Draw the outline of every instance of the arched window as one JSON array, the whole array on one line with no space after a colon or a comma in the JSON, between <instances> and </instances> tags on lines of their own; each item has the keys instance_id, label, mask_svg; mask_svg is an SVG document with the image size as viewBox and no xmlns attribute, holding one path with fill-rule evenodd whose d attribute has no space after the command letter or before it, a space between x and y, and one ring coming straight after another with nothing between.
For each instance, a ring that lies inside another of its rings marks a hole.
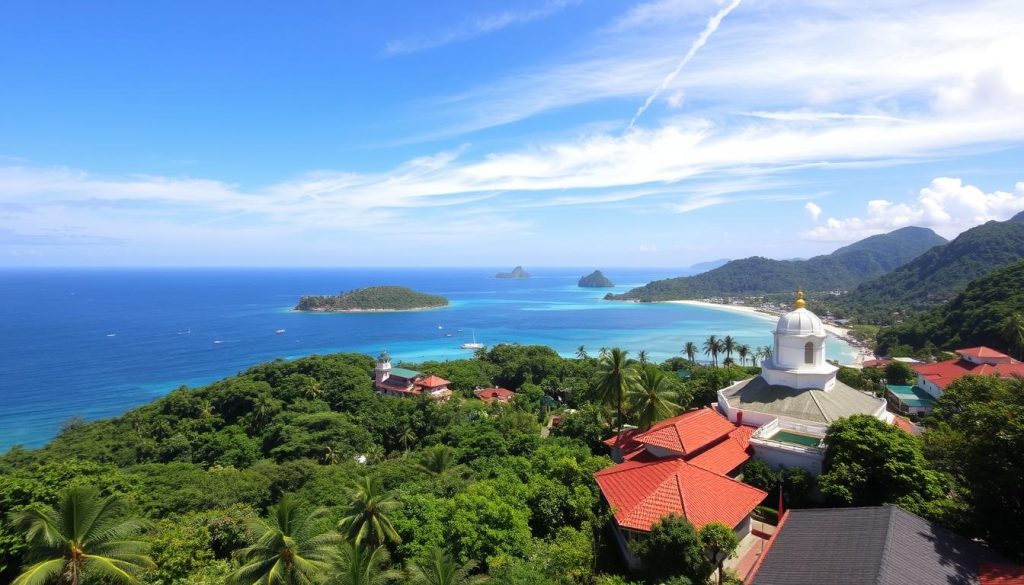
<instances>
[{"instance_id":1,"label":"arched window","mask_svg":"<svg viewBox=\"0 0 1024 585\"><path fill-rule=\"evenodd\" d=\"M807 342L804 349L805 357L805 363L810 364L814 364L814 346L812 342Z\"/></svg>"}]
</instances>

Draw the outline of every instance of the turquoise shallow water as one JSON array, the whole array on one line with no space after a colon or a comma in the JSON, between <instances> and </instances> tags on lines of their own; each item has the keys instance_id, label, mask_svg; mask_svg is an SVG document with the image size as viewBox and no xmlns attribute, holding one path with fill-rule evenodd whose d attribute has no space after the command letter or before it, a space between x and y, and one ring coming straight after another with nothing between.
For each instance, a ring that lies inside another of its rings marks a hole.
<instances>
[{"instance_id":1,"label":"turquoise shallow water","mask_svg":"<svg viewBox=\"0 0 1024 585\"><path fill-rule=\"evenodd\" d=\"M0 398L0 453L16 443L35 447L50 439L69 416L96 418L117 415L181 385L201 385L271 359L341 351L375 354L386 348L396 360L415 361L466 357L471 353L458 347L475 333L477 341L489 345L502 342L549 345L568 357L582 344L592 353L605 346L648 351L654 361L676 355L685 342L730 334L741 342L759 346L770 344L772 321L752 315L685 305L620 303L601 300L608 290L619 292L654 279L678 275L678 271L601 268L618 285L615 289L581 289L574 283L593 268L529 269L534 278L520 281L494 279L494 273L505 268L460 269L317 269L39 270L0 271ZM326 294L376 284L397 284L448 297L453 303L444 309L414 312L350 314L308 314L289 311L301 294ZM853 351L843 343L829 339L829 356L850 360Z\"/></svg>"}]
</instances>

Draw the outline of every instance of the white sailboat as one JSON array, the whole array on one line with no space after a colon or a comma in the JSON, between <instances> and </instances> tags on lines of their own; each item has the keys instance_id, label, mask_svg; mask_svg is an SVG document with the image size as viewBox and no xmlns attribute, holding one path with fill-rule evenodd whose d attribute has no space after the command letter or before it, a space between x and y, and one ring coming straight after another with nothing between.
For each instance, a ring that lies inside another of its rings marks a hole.
<instances>
[{"instance_id":1,"label":"white sailboat","mask_svg":"<svg viewBox=\"0 0 1024 585\"><path fill-rule=\"evenodd\" d=\"M478 343L475 338L475 329L473 332L473 341L471 342L463 343L460 347L463 349L470 349L474 350L478 349L482 349L485 347L483 343Z\"/></svg>"}]
</instances>

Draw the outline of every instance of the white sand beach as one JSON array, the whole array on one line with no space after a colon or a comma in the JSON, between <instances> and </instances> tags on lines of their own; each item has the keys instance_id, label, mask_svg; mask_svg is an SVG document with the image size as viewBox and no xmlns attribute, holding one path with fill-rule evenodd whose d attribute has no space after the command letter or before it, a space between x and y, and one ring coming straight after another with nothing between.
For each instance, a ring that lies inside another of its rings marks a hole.
<instances>
[{"instance_id":1,"label":"white sand beach","mask_svg":"<svg viewBox=\"0 0 1024 585\"><path fill-rule=\"evenodd\" d=\"M675 301L663 301L670 304L680 304L745 313L761 317L767 320L776 321L779 315L753 307L693 300L677 300ZM855 362L850 365L861 365L864 360L873 358L873 353L851 337L849 329L829 324L823 324L824 328L832 335L846 343L856 350Z\"/></svg>"}]
</instances>

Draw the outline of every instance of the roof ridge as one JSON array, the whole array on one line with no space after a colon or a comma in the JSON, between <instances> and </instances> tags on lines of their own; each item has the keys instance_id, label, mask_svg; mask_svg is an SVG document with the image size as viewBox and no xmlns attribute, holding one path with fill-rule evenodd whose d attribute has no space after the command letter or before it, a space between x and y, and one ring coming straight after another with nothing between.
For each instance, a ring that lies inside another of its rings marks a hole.
<instances>
[{"instance_id":1,"label":"roof ridge","mask_svg":"<svg viewBox=\"0 0 1024 585\"><path fill-rule=\"evenodd\" d=\"M810 395L811 399L822 415L825 420L830 423L834 422L821 404L818 400L816 396L816 389L811 389L808 393Z\"/></svg>"},{"instance_id":2,"label":"roof ridge","mask_svg":"<svg viewBox=\"0 0 1024 585\"><path fill-rule=\"evenodd\" d=\"M879 565L878 572L875 579L875 583L879 585L884 585L885 582L883 578L886 572L887 566L886 560L891 547L892 535L894 531L893 525L895 521L896 512L899 508L891 504L884 504L883 507L887 508L889 513L888 516L885 537L879 561Z\"/></svg>"},{"instance_id":3,"label":"roof ridge","mask_svg":"<svg viewBox=\"0 0 1024 585\"><path fill-rule=\"evenodd\" d=\"M676 487L679 494L680 503L682 508L684 518L689 518L688 505L688 500L685 496L681 481L680 472L682 468L678 468L672 475L675 481Z\"/></svg>"}]
</instances>

